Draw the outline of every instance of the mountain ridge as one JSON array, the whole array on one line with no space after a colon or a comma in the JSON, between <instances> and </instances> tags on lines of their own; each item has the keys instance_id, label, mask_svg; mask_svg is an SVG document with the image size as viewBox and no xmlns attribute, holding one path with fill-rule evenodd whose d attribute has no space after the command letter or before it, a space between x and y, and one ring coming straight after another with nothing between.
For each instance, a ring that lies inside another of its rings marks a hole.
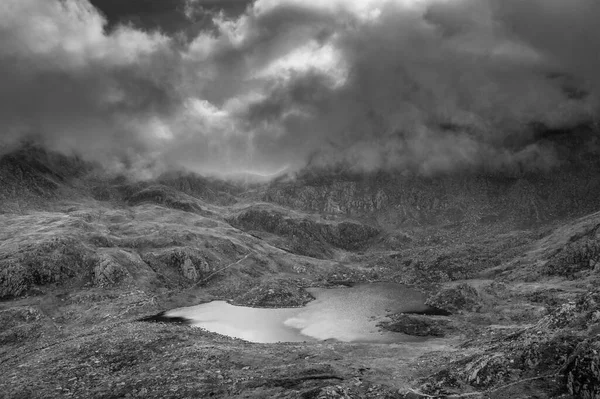
<instances>
[{"instance_id":1,"label":"mountain ridge","mask_svg":"<svg viewBox=\"0 0 600 399\"><path fill-rule=\"evenodd\" d=\"M243 185L176 171L145 181L107 174L80 159L29 147L0 157L0 320L6 321L0 329L0 370L11 378L11 386L1 385L11 398L27 391L30 398L55 395L46 382L51 374L61 386L80 397L121 395L165 397L164 386L183 390L166 397L215 394L221 398L246 392L251 397L294 397L296 391L272 383L272 378L287 378L297 372L293 353L302 352L309 369L340 370L339 389L318 378L296 386L305 397L313 392L345 392L346 397L413 397L411 391L437 397L455 393L488 392L562 367L570 377L507 390L509 397L527 397L532 391L542 398L571 391L575 396L593 394L599 375L585 368L596 356L599 303L596 299L600 260L597 162L591 155L596 150L585 141L565 151L562 166L549 174L534 173L515 176L468 173L427 177L381 172L374 174L323 173L315 170L263 184ZM219 300L247 306L283 307L301 306L312 299L306 288L340 286L378 281L397 282L422 289L439 313L420 315L393 315L380 328L421 336L435 335L440 343L412 348L412 357L401 351L369 349L378 353L378 361L351 344L335 343L257 346L185 327L166 324L151 326L138 321L172 308ZM188 380L198 366L221 371L229 377L200 384ZM82 376L65 370L80 366L100 352L102 367L121 373L105 373L102 368ZM149 345L170 345L180 358L138 346L139 341ZM218 353L241 355L250 369L241 370ZM135 368L141 358L161 372L147 375ZM192 367L184 357L198 357L198 341L209 355ZM379 369L382 374L354 370L357 362ZM256 358L280 365L277 372L250 359ZM168 377L167 363L178 366L178 378ZM398 381L391 373L400 367L407 370ZM98 337L105 341L96 347L87 337ZM125 362L114 357L114 346L119 348ZM44 364L43 369L32 371L30 364ZM350 383L360 377L363 385ZM186 392L183 383L195 388Z\"/></svg>"}]
</instances>

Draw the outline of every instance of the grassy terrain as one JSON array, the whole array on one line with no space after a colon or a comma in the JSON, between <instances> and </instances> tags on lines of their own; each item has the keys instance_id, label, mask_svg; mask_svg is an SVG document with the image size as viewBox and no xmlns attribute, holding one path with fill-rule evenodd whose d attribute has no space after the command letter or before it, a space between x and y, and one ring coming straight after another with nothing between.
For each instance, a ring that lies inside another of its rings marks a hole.
<instances>
[{"instance_id":1,"label":"grassy terrain","mask_svg":"<svg viewBox=\"0 0 600 399\"><path fill-rule=\"evenodd\" d=\"M380 181L381 196L364 199L374 191L355 182L322 180L298 187L286 182L263 186L243 187L184 174L167 175L150 182L133 182L123 177L106 177L73 158L31 152L2 158L0 170L0 308L0 397L17 398L78 397L82 398L153 397L411 398L428 397L592 397L600 392L598 365L600 317L598 226L600 214L588 213L596 198L592 187L579 212L556 219L549 212L562 206L549 193L544 200L520 207L505 196L506 205L491 204L467 191L461 196L452 182L445 192L435 180L412 186L418 195L431 195L411 202L400 193L388 196L395 179ZM228 338L184 325L142 322L138 319L173 308L222 299L241 305L269 307L300 306L312 299L305 288L373 281L391 281L413 285L428 293L430 304L446 315L393 315L381 328L431 338L421 343L385 345L331 342L280 344L255 344ZM489 219L488 215L514 207L511 218ZM528 215L541 221L516 222L517 215ZM488 182L488 193L499 189Z\"/></svg>"}]
</instances>

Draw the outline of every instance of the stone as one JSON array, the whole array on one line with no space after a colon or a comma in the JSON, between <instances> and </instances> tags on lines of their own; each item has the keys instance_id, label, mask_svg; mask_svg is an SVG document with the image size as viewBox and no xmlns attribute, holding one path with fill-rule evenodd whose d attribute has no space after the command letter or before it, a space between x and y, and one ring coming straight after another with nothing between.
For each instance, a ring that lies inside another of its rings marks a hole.
<instances>
[{"instance_id":1,"label":"stone","mask_svg":"<svg viewBox=\"0 0 600 399\"><path fill-rule=\"evenodd\" d=\"M383 329L394 332L398 332L413 336L430 336L443 337L451 328L449 325L449 320L440 318L436 318L428 316L401 314L391 316L392 321L379 323Z\"/></svg>"},{"instance_id":2,"label":"stone","mask_svg":"<svg viewBox=\"0 0 600 399\"><path fill-rule=\"evenodd\" d=\"M453 313L463 311L476 312L480 310L482 306L481 298L476 290L468 284L464 283L454 287L446 288L431 296L426 300L426 305Z\"/></svg>"}]
</instances>

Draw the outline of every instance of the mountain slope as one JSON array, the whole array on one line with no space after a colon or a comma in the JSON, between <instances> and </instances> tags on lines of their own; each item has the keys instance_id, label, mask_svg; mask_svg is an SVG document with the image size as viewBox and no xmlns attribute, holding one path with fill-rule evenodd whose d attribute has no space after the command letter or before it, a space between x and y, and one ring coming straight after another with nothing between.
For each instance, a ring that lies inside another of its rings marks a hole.
<instances>
[{"instance_id":1,"label":"mountain slope","mask_svg":"<svg viewBox=\"0 0 600 399\"><path fill-rule=\"evenodd\" d=\"M384 172L369 176L308 172L291 181L281 179L266 185L243 186L183 173L170 173L149 181L134 181L122 176L112 176L78 159L29 147L0 157L0 321L0 371L11 378L0 383L0 389L11 397L103 396L182 397L193 395L275 397L318 397L326 395L357 397L412 397L408 388L433 396L462 392L498 392L498 397L549 397L569 392L580 396L593 393L600 376L586 365L596 362L597 334L600 329L598 293L598 210L597 161L579 147L593 148L585 139L574 150L563 147L562 166L548 174L488 174L476 172L425 178ZM447 316L395 315L383 328L419 335L445 335L441 341L395 348L343 343L255 345L179 326L145 324L136 320L168 309L219 299L254 306L301 306L312 298L304 288L372 281L392 281L414 285L429 293L429 303ZM505 385L547 374L560 377L523 384ZM138 367L141 361L155 370L145 374ZM85 375L72 370L90 366ZM572 150L584 155L574 158Z\"/></svg>"},{"instance_id":2,"label":"mountain slope","mask_svg":"<svg viewBox=\"0 0 600 399\"><path fill-rule=\"evenodd\" d=\"M555 150L556 158L550 170L519 170L510 168L493 170L479 169L461 170L426 177L406 172L381 172L361 174L340 170L334 172L326 170L305 170L296 179L275 181L262 192L263 200L305 211L336 215L341 214L357 217L376 218L379 223L393 227L462 224L472 226L502 224L515 228L550 222L557 219L578 216L596 211L599 207L600 184L596 176L600 173L599 146L599 132L595 127L584 126L576 130L540 132L536 146L549 146Z\"/></svg>"}]
</instances>

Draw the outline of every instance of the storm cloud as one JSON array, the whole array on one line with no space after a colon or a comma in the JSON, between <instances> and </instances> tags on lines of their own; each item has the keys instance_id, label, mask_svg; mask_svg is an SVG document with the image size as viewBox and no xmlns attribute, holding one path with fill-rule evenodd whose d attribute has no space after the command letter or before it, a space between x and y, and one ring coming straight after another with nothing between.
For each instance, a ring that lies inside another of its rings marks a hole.
<instances>
[{"instance_id":1,"label":"storm cloud","mask_svg":"<svg viewBox=\"0 0 600 399\"><path fill-rule=\"evenodd\" d=\"M131 168L151 173L171 167L185 167L203 173L221 175L248 171L267 174L307 166L324 167L342 165L356 171L403 170L427 174L470 167L548 169L555 163L553 146L530 141L532 122L552 128L570 127L597 119L600 84L600 30L595 22L600 15L600 7L590 0L379 0L344 1L258 0L233 14L216 10L213 2L187 0L182 5L181 30L112 22L86 0L4 0L0 5L0 112L2 144L7 147L26 139L36 141L51 149L76 153L117 169ZM194 15L210 15L210 24L199 27Z\"/></svg>"}]
</instances>

